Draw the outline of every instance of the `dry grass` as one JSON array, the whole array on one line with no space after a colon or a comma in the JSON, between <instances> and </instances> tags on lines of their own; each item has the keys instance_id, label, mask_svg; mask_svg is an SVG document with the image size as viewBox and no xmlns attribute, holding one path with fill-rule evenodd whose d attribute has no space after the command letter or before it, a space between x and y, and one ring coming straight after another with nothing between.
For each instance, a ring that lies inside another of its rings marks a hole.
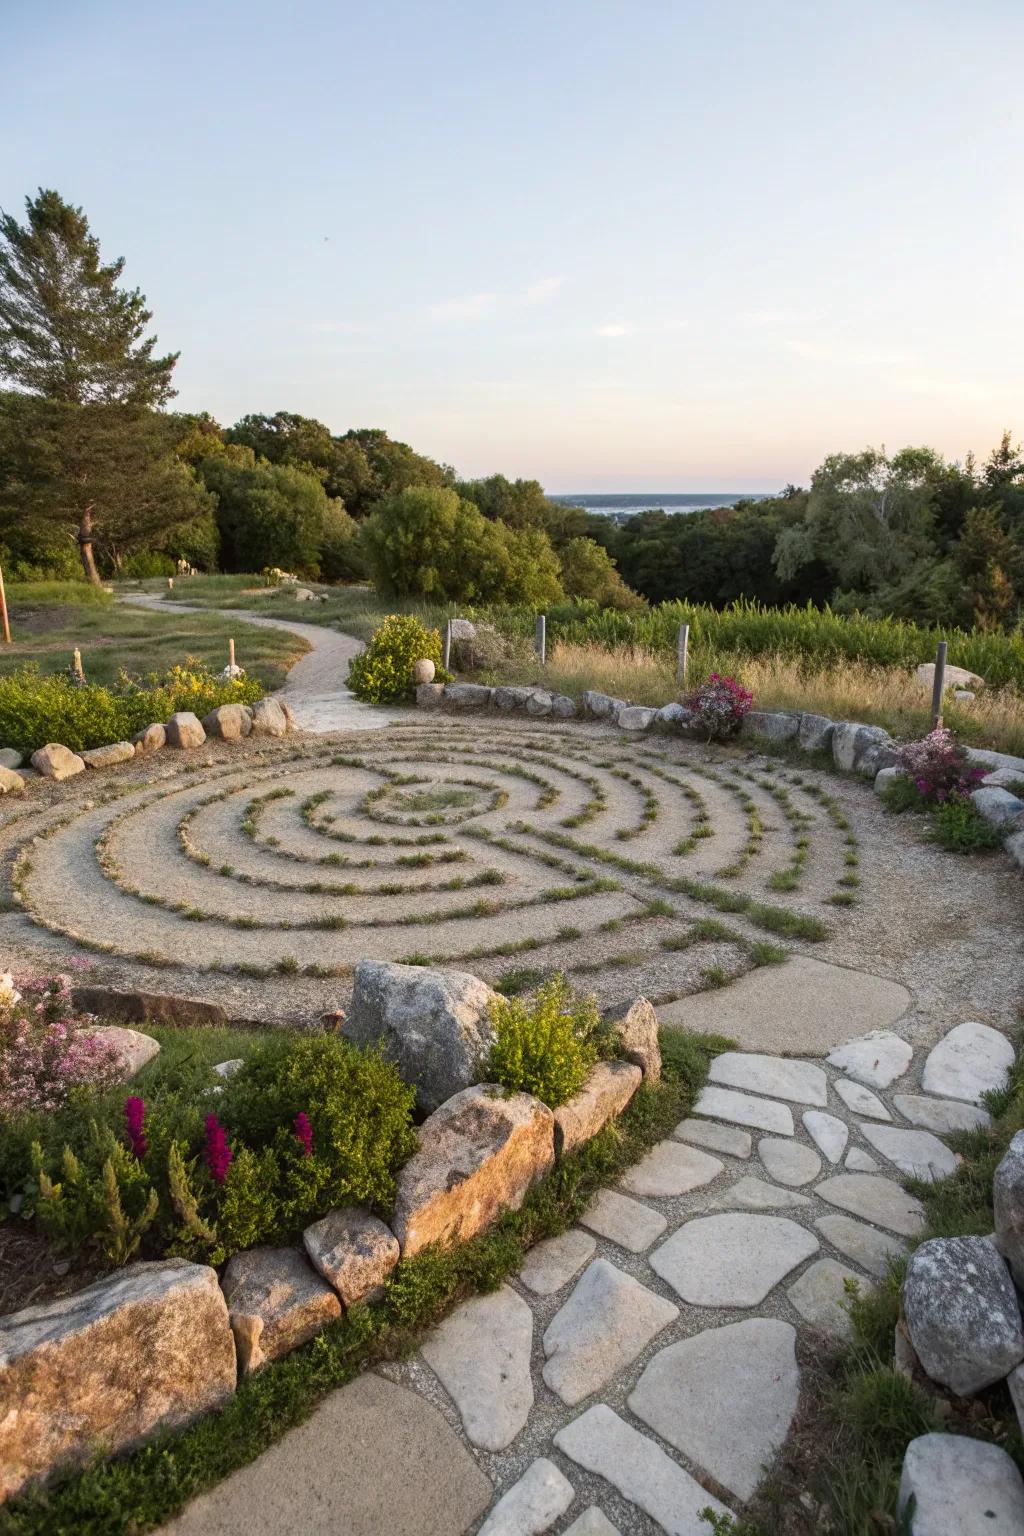
<instances>
[{"instance_id":1,"label":"dry grass","mask_svg":"<svg viewBox=\"0 0 1024 1536\"><path fill-rule=\"evenodd\" d=\"M775 654L754 657L706 652L701 647L691 654L689 676L692 683L715 671L734 676L753 692L757 708L797 710L879 724L901 739L918 738L930 729L930 698L911 672L845 660L823 669L808 661ZM515 681L543 682L552 689L577 698L589 687L640 704L659 706L681 695L670 655L633 645L611 651L598 646L560 643L553 646L546 669L531 667L516 673ZM961 740L1024 756L1024 697L1012 687L981 692L974 702L956 702L949 695L944 720Z\"/></svg>"}]
</instances>

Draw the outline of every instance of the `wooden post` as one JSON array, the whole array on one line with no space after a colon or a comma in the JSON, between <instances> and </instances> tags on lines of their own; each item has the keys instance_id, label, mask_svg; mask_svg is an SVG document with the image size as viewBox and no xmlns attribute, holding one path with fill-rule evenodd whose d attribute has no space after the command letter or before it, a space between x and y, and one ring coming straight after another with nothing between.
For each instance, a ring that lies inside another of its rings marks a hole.
<instances>
[{"instance_id":1,"label":"wooden post","mask_svg":"<svg viewBox=\"0 0 1024 1536\"><path fill-rule=\"evenodd\" d=\"M72 670L75 677L79 682L84 683L85 681L80 648L75 648L73 655Z\"/></svg>"},{"instance_id":2,"label":"wooden post","mask_svg":"<svg viewBox=\"0 0 1024 1536\"><path fill-rule=\"evenodd\" d=\"M946 641L940 641L937 646L933 684L932 703L932 730L942 728L943 719L942 712L942 702L945 685L945 672L948 646Z\"/></svg>"},{"instance_id":3,"label":"wooden post","mask_svg":"<svg viewBox=\"0 0 1024 1536\"><path fill-rule=\"evenodd\" d=\"M235 667L235 643L233 638L229 638L229 671L233 674Z\"/></svg>"},{"instance_id":4,"label":"wooden post","mask_svg":"<svg viewBox=\"0 0 1024 1536\"><path fill-rule=\"evenodd\" d=\"M679 625L677 647L677 677L680 684L685 684L688 664L688 644L690 627L688 623Z\"/></svg>"},{"instance_id":5,"label":"wooden post","mask_svg":"<svg viewBox=\"0 0 1024 1536\"><path fill-rule=\"evenodd\" d=\"M542 614L537 616L535 628L535 645L540 664L543 668L546 663L546 616Z\"/></svg>"},{"instance_id":6,"label":"wooden post","mask_svg":"<svg viewBox=\"0 0 1024 1536\"><path fill-rule=\"evenodd\" d=\"M174 577L168 577L167 580L168 591L173 590L174 582Z\"/></svg>"},{"instance_id":7,"label":"wooden post","mask_svg":"<svg viewBox=\"0 0 1024 1536\"><path fill-rule=\"evenodd\" d=\"M12 643L2 568L0 568L0 619L2 619L2 627L3 643L8 646Z\"/></svg>"},{"instance_id":8,"label":"wooden post","mask_svg":"<svg viewBox=\"0 0 1024 1536\"><path fill-rule=\"evenodd\" d=\"M445 671L450 670L450 662L452 638L452 619L449 617L446 622L445 632L444 636L442 658L442 666Z\"/></svg>"}]
</instances>

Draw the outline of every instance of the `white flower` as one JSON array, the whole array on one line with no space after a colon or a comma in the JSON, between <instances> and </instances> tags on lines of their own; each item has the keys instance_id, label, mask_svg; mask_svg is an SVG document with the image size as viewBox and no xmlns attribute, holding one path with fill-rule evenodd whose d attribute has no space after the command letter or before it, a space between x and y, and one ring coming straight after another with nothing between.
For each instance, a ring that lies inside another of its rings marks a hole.
<instances>
[{"instance_id":1,"label":"white flower","mask_svg":"<svg viewBox=\"0 0 1024 1536\"><path fill-rule=\"evenodd\" d=\"M8 972L0 976L0 1007L9 1011L20 1001L21 995L15 988L12 974Z\"/></svg>"}]
</instances>

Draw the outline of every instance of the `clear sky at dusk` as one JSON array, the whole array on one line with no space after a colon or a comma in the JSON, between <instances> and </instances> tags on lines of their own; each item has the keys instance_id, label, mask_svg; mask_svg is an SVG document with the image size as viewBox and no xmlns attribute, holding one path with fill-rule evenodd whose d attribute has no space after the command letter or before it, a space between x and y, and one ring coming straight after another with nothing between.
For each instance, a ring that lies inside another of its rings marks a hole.
<instances>
[{"instance_id":1,"label":"clear sky at dusk","mask_svg":"<svg viewBox=\"0 0 1024 1536\"><path fill-rule=\"evenodd\" d=\"M85 209L108 257L127 257L126 278L148 294L162 345L180 350L177 405L232 421L245 412L288 409L319 417L336 430L376 424L464 472L538 476L550 490L765 490L806 478L827 451L925 442L952 456L988 451L1006 425L1024 434L1023 99L1024 9L1019 0L664 0L354 2L336 0L3 0L4 91L0 95L0 206L20 213L25 194L48 185Z\"/></svg>"}]
</instances>

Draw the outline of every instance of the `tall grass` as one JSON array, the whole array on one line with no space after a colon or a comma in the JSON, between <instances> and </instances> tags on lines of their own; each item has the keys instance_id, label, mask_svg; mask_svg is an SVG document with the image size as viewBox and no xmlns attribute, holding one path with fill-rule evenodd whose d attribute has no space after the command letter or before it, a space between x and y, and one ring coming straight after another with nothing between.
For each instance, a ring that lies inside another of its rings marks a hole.
<instances>
[{"instance_id":1,"label":"tall grass","mask_svg":"<svg viewBox=\"0 0 1024 1536\"><path fill-rule=\"evenodd\" d=\"M65 581L50 580L7 584L6 591L9 606L24 608L57 604L81 606L110 605L114 599L109 588L95 585L82 579Z\"/></svg>"}]
</instances>

